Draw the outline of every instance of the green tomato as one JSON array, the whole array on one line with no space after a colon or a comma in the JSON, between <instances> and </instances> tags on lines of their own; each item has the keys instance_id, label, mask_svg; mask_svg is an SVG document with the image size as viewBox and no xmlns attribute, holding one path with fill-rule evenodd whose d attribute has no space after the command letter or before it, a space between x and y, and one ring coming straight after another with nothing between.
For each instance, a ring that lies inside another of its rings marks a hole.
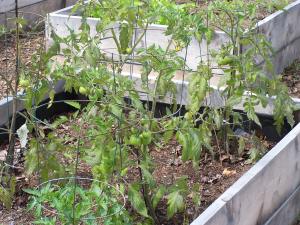
<instances>
[{"instance_id":1,"label":"green tomato","mask_svg":"<svg viewBox=\"0 0 300 225\"><path fill-rule=\"evenodd\" d=\"M29 80L21 79L19 82L19 84L20 86L25 88L30 86L30 81Z\"/></svg>"},{"instance_id":2,"label":"green tomato","mask_svg":"<svg viewBox=\"0 0 300 225\"><path fill-rule=\"evenodd\" d=\"M128 170L128 168L124 168L121 172L121 176L125 176L127 174Z\"/></svg>"},{"instance_id":3,"label":"green tomato","mask_svg":"<svg viewBox=\"0 0 300 225\"><path fill-rule=\"evenodd\" d=\"M140 135L141 143L144 145L149 145L151 143L152 139L152 135L150 131L145 131L141 134Z\"/></svg>"},{"instance_id":4,"label":"green tomato","mask_svg":"<svg viewBox=\"0 0 300 225\"><path fill-rule=\"evenodd\" d=\"M132 48L126 48L126 52L127 54L131 54L132 52Z\"/></svg>"},{"instance_id":5,"label":"green tomato","mask_svg":"<svg viewBox=\"0 0 300 225\"><path fill-rule=\"evenodd\" d=\"M191 112L187 112L186 114L185 112L184 118L187 120L192 120L193 116Z\"/></svg>"},{"instance_id":6,"label":"green tomato","mask_svg":"<svg viewBox=\"0 0 300 225\"><path fill-rule=\"evenodd\" d=\"M150 122L150 120L148 119L141 119L141 125L144 125L142 126L149 124Z\"/></svg>"},{"instance_id":7,"label":"green tomato","mask_svg":"<svg viewBox=\"0 0 300 225\"><path fill-rule=\"evenodd\" d=\"M87 89L81 86L79 89L79 93L83 95L86 95L88 93Z\"/></svg>"},{"instance_id":8,"label":"green tomato","mask_svg":"<svg viewBox=\"0 0 300 225\"><path fill-rule=\"evenodd\" d=\"M218 60L218 63L217 61L218 65L222 66L223 65L227 65L232 63L233 62L233 58L228 56L223 57L225 58L220 58L222 59Z\"/></svg>"},{"instance_id":9,"label":"green tomato","mask_svg":"<svg viewBox=\"0 0 300 225\"><path fill-rule=\"evenodd\" d=\"M141 139L138 137L134 135L133 134L130 138L129 143L130 145L137 146L141 145Z\"/></svg>"},{"instance_id":10,"label":"green tomato","mask_svg":"<svg viewBox=\"0 0 300 225\"><path fill-rule=\"evenodd\" d=\"M134 134L138 133L138 129L134 127L132 127L131 130L132 133Z\"/></svg>"}]
</instances>

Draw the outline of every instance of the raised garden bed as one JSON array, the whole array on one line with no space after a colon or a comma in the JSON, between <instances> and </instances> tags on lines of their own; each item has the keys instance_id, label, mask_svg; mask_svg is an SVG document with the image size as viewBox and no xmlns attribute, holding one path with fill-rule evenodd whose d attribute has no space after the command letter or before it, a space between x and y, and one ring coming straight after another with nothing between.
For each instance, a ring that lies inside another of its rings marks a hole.
<instances>
[{"instance_id":1,"label":"raised garden bed","mask_svg":"<svg viewBox=\"0 0 300 225\"><path fill-rule=\"evenodd\" d=\"M289 67L284 70L283 76L283 80L287 85L289 89L289 94L294 97L299 99L300 95L300 60L297 60L291 64Z\"/></svg>"},{"instance_id":2,"label":"raised garden bed","mask_svg":"<svg viewBox=\"0 0 300 225\"><path fill-rule=\"evenodd\" d=\"M9 86L9 82L13 87L15 83L16 69L15 63L16 55L16 39L14 34L10 33L5 37L4 35L0 37L0 67L2 68L1 72L0 81L0 86L2 87L0 91L0 127L6 126L8 122L12 115L12 104L13 100L11 88ZM22 67L26 72L30 71L32 56L36 54L45 47L44 35L44 31L33 31L31 32L27 32L22 34L20 38L20 59ZM17 107L18 111L23 111L24 109L23 99L25 98L24 93L24 87L18 87L18 96ZM55 91L58 94L64 92L64 82L61 81L56 84ZM46 100L49 96L44 96Z\"/></svg>"},{"instance_id":3,"label":"raised garden bed","mask_svg":"<svg viewBox=\"0 0 300 225\"><path fill-rule=\"evenodd\" d=\"M300 125L298 125L261 160L221 196L201 215L191 225L203 224L207 225L212 224L264 224L268 225L275 224L293 224L299 212L299 202L296 201L299 199L299 191L300 183L299 176L293 176L299 173L299 148L298 144L300 136ZM273 210L278 208L278 211Z\"/></svg>"},{"instance_id":4,"label":"raised garden bed","mask_svg":"<svg viewBox=\"0 0 300 225\"><path fill-rule=\"evenodd\" d=\"M291 155L291 159L296 158L289 145L294 145L299 136L299 125L260 162L244 176L231 188L223 195L196 220L191 224L264 224L269 218L299 186L299 181L294 181L287 187L288 181L283 181L279 191L275 192L276 197L270 197L273 192L268 195L270 186L275 186L274 180L270 174L276 169L272 167L280 168L276 163L282 163L286 153ZM300 45L297 42L300 32L295 22L299 16L300 1L296 1L285 8L285 10L277 12L259 22L255 29L264 34L271 43L276 53L272 63L275 65L275 71L279 73L300 55L296 47ZM48 33L49 41L48 43L51 47L51 42L50 33L52 28L59 36L65 37L68 33L65 24L77 31L81 23L81 16L69 16L71 8L68 8L49 15L48 21L49 27ZM165 49L169 43L168 38L165 34L167 27L162 25L150 25L146 32L147 41L142 41L141 46L146 47L155 44ZM207 50L207 44L205 40L199 45L197 39L193 39L187 49L186 61L189 68L196 70L199 60L203 56L198 54L201 52L205 57L208 53ZM188 84L180 72L178 73L173 80L177 86L178 94L176 98L177 102L184 105L188 104L184 89ZM215 50L228 41L227 36L221 32L215 32L209 47ZM129 68L123 70L123 75L131 77L139 83L140 71L137 66L128 65ZM108 39L101 42L102 48L112 49L109 54L117 54L116 47L113 42ZM209 106L219 106L224 104L215 99L222 99L217 93L207 97L207 99L213 101L208 103ZM99 20L92 18L87 18L87 22L90 26L92 36L96 34L96 26ZM257 194L256 187L260 182L266 189L261 189L262 193L255 198L249 196ZM281 29L288 29L293 31L293 37L286 38L279 34L288 32ZM210 82L211 86L219 87L217 75ZM177 54L185 58L186 49L184 49ZM294 164L292 163L290 174L295 173L294 168ZM137 34L139 35L144 31L137 29ZM289 179L285 173L281 179ZM140 96L142 99L146 100L148 96ZM267 112L263 109L264 114L273 114ZM249 217L243 217L244 213L249 215ZM283 26L283 24L289 24L289 26ZM259 205L257 201L262 199ZM119 30L118 26L113 29ZM110 36L111 32L105 35ZM273 111L272 106L269 112ZM142 86L138 83L137 87ZM249 205L245 204L248 200ZM296 217L293 214L291 218ZM249 213L251 210L253 214Z\"/></svg>"},{"instance_id":5,"label":"raised garden bed","mask_svg":"<svg viewBox=\"0 0 300 225\"><path fill-rule=\"evenodd\" d=\"M247 163L247 159L246 155L238 159L234 162L225 155L223 155L222 163L213 160L211 156L207 155L203 155L200 166L200 171L193 172L194 170L191 162L183 162L181 158L181 148L175 139L162 148L151 147L151 156L156 164L156 168L154 174L156 180L161 184L170 185L173 178L186 174L189 178L189 182L196 182L200 181L201 185L201 206L195 210L206 213L205 208L213 201L250 168L251 164ZM81 116L73 118L73 113L62 114L70 120L58 126L54 133L55 136L60 137L69 144L65 145L67 153L70 150L76 147L76 125L83 119ZM244 175L241 179L252 179L249 182L254 182L254 175L257 167L264 171L267 169L261 166L261 161L271 163L274 159L268 155L281 154L283 150L279 147L272 148L274 142L269 142L265 140L260 140L266 149L271 149L269 153L261 160L257 164L257 165ZM3 215L0 214L0 221L28 222L33 220L32 215L26 213L22 211L22 206L19 209L23 216L14 215L14 211L3 210ZM18 169L18 176L21 182L22 188L36 187L38 181L36 177L32 177L29 181L23 182L24 177L22 169ZM80 159L78 174L84 177L90 175L90 166L86 164L84 158ZM248 185L240 185L234 184L234 186L225 192L217 201L224 196L228 196L227 192L231 193L237 185L240 189L248 189ZM129 181L135 178L137 172L133 167L125 178ZM50 114L46 104L44 108L38 115L41 119ZM61 112L61 104L55 103L49 110L53 112ZM20 193L15 199L25 205L27 197ZM72 161L62 156L59 160L67 167ZM178 220L164 223L167 224L181 224L181 216L178 214ZM84 131L81 135L88 135L89 126L84 125ZM162 217L166 213L162 205L159 213ZM7 148L7 145L1 144L0 152ZM193 224L207 224L197 221L202 217L202 213L200 218L196 220ZM279 143L286 143L290 134ZM242 191L237 191L233 196L240 196ZM16 163L21 168L25 165L21 163ZM208 210L216 204L215 202ZM16 146L19 148L19 141ZM55 121L52 116L51 121ZM263 122L263 126L268 125ZM11 219L6 218L10 215ZM22 158L17 160L23 161ZM190 214L194 213L191 210ZM242 182L243 184L248 182Z\"/></svg>"},{"instance_id":6,"label":"raised garden bed","mask_svg":"<svg viewBox=\"0 0 300 225\"><path fill-rule=\"evenodd\" d=\"M191 225L228 224L246 224L262 224L271 225L280 224L279 221L285 221L285 224L292 224L299 212L298 198L300 181L296 178L300 172L297 166L299 163L299 151L298 142L300 138L300 123L260 160L251 168L251 164L246 163L247 157L240 159L234 163L224 155L223 163L214 162L210 156L205 156L201 161L200 172L194 174L191 162L186 163L181 160L181 148L175 140L161 149L154 146L151 155L154 161L157 166L155 172L155 179L164 184L169 184L173 176L188 175L191 182L196 182L200 180L201 186L202 203L200 208L196 208L201 212L204 211ZM76 146L76 126L82 119L81 117L73 118L72 114L68 114L69 121L60 125L54 133L56 137L61 137L69 143L65 146L71 149ZM24 212L20 206L16 212L22 213L22 217L14 215L14 211L9 211L3 210L3 215L0 214L0 218L4 221L25 222L33 221L32 215ZM86 165L85 160L80 159L80 168L78 172L82 176L89 176L90 171L90 167ZM35 176L29 181L23 182L24 177L22 173L19 176L22 182L22 188L34 187L38 183ZM15 198L24 205L27 202L26 197L22 194ZM125 179L132 180L136 172L134 168ZM270 148L274 144L263 140L265 147ZM166 224L182 224L176 222L181 221L180 215L176 220ZM209 204L224 191L227 190L222 195L205 210ZM65 165L69 163L67 159L62 158L59 160L66 160ZM88 126L84 126L85 132L89 130ZM162 215L164 214L164 209L160 208ZM46 107L44 112L50 111ZM2 147L6 148L8 145L1 145ZM39 115L45 116L45 112ZM62 107L57 105L59 109Z\"/></svg>"},{"instance_id":7,"label":"raised garden bed","mask_svg":"<svg viewBox=\"0 0 300 225\"><path fill-rule=\"evenodd\" d=\"M299 15L300 1L295 1L284 8L284 10L280 10L258 22L255 28L258 32L264 35L271 44L275 53L272 62L274 66L275 73L282 73L283 69L292 63L295 59L299 58L300 53L299 42L300 32L297 25ZM178 55L186 59L186 64L191 70L196 70L200 60L207 60L207 56L211 50L218 50L223 45L229 41L228 35L220 31L215 31L209 45L204 38L199 46L199 41L193 37L188 47L178 52ZM81 23L82 17L75 15L70 15L72 7L69 7L49 14L47 22L48 26L46 30L46 40L47 46L51 46L52 42L50 35L52 30L60 37L66 37L69 33L68 28L77 32ZM145 36L137 47L148 47L154 44L164 49L167 47L171 37L165 35L167 29L166 25L151 24L145 32ZM219 84L223 73L220 69L215 69L212 77L209 83L216 91L209 96L205 102L209 106L216 107L223 106L225 103L221 95L222 91L225 87ZM177 86L178 92L176 99L177 103L186 105L188 101L186 93L189 80L189 72L178 72L173 80ZM100 46L108 56L114 55L116 61L118 57L116 45L112 39L109 38L102 41ZM132 77L136 80L138 90L140 85L140 81L141 67L128 64L123 71L124 75ZM275 99L270 98L269 103L267 107L256 106L255 109L258 114L268 115L272 116L274 108L272 101ZM99 22L98 18L87 18L87 22L90 26L90 32L91 36L95 36L97 32L96 27ZM236 109L243 110L244 101L240 104L235 106ZM138 37L144 30L137 28L135 35ZM108 28L105 37L111 37L111 33ZM119 25L115 25L116 34L119 33ZM294 102L299 105L300 100L295 97ZM159 101L170 103L170 99L164 99ZM154 84L155 73L151 78ZM290 34L285 37L280 34ZM170 48L176 47L173 43ZM145 96L140 97L145 100ZM239 48L243 49L243 45ZM259 60L257 63L260 64Z\"/></svg>"},{"instance_id":8,"label":"raised garden bed","mask_svg":"<svg viewBox=\"0 0 300 225\"><path fill-rule=\"evenodd\" d=\"M275 73L279 74L296 59L300 56L300 52L299 48L300 44L300 33L297 22L300 20L299 10L300 6L300 1L298 0L291 3L282 10L278 11L258 22L256 28L258 32L266 36L267 39L271 44L275 53L274 57L272 61L274 65ZM49 26L47 30L47 44L51 46L51 38L50 36L52 28L59 36L64 37L69 34L66 24L74 31L78 31L80 26L82 17L77 15L70 15L72 8L72 6L49 14L47 22ZM147 38L146 43L143 39L140 46L149 46L152 44L160 45L162 48L166 48L170 39L165 33L167 29L166 25L153 24L148 26L148 30L145 35ZM204 39L199 46L198 42L194 37L188 47L187 64L191 69L196 70L201 59L206 60L207 55L210 54L207 50L207 44ZM209 45L209 49L218 50L222 44L228 42L228 37L223 31L215 31L212 39ZM87 18L87 21L90 26L92 36L96 34L96 26L99 21L97 18ZM116 49L116 46L112 40L109 39L102 42L106 49ZM177 54L183 57L185 56L185 48ZM137 29L137 34L143 33L141 29ZM113 54L118 52L111 50ZM107 36L111 36L108 31Z\"/></svg>"}]
</instances>

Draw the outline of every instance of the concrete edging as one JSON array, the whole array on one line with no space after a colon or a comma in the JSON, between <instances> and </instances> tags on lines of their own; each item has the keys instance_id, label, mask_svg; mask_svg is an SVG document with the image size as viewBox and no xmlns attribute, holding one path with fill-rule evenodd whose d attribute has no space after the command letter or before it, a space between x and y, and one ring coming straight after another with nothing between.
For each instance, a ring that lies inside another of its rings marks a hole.
<instances>
[{"instance_id":1,"label":"concrete edging","mask_svg":"<svg viewBox=\"0 0 300 225\"><path fill-rule=\"evenodd\" d=\"M13 97L9 96L2 99L0 99L0 127L7 125L8 122L12 115ZM56 94L59 94L64 92L64 87L65 81L61 80L56 84L54 89ZM22 111L26 108L25 107L22 100L20 100L22 96L24 97L26 95L21 93L17 96L21 96L19 100L17 100L17 106L18 112ZM44 100L48 99L49 96L47 94L44 98Z\"/></svg>"}]
</instances>

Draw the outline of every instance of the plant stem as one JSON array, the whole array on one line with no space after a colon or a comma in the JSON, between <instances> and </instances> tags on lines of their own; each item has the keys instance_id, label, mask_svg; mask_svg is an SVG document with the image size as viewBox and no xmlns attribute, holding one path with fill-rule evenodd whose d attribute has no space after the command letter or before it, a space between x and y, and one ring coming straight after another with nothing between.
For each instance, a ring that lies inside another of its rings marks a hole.
<instances>
[{"instance_id":1,"label":"plant stem","mask_svg":"<svg viewBox=\"0 0 300 225\"><path fill-rule=\"evenodd\" d=\"M158 75L157 79L155 83L154 95L153 96L153 101L151 113L151 118L155 118L154 117L157 101L157 95L158 87L160 80L162 76L162 71L164 70L160 70L159 74ZM164 54L164 59L167 54L170 48L172 41L172 39L171 39L168 44L168 45Z\"/></svg>"},{"instance_id":2,"label":"plant stem","mask_svg":"<svg viewBox=\"0 0 300 225\"><path fill-rule=\"evenodd\" d=\"M79 158L80 150L79 151L80 145L80 140L81 134L79 134L78 136L76 152L75 170L74 173L74 180L73 197L72 213L73 225L77 224L76 223L75 214L76 214L75 210L76 206L76 196L77 182L78 166L79 162ZM81 129L80 132L81 133Z\"/></svg>"},{"instance_id":3,"label":"plant stem","mask_svg":"<svg viewBox=\"0 0 300 225\"><path fill-rule=\"evenodd\" d=\"M14 157L15 136L16 121L17 105L17 97L19 78L20 55L19 42L19 35L18 6L18 0L15 0L15 6L16 26L16 62L15 66L16 68L15 85L13 91L12 89L13 94L13 98L12 115L10 130L9 137L9 144L7 156L6 161L7 164L11 166L13 165Z\"/></svg>"},{"instance_id":4,"label":"plant stem","mask_svg":"<svg viewBox=\"0 0 300 225\"><path fill-rule=\"evenodd\" d=\"M240 46L239 41L239 20L237 17L237 21L235 24L234 20L229 13L225 10L225 12L228 16L230 18L231 24L231 33L230 31L231 36L230 36L233 48L232 54L235 56L239 56L239 50ZM230 155L229 149L228 136L228 124L224 124L224 142L227 155ZM225 100L224 116L225 122L225 123L229 122L230 116L230 112L232 111L232 107L230 106L228 107ZM231 76L231 80L237 81L237 77L236 79L237 73L236 68L231 65L230 66ZM235 82L233 86L231 85L228 89L228 95L226 95L230 98L235 88Z\"/></svg>"},{"instance_id":5,"label":"plant stem","mask_svg":"<svg viewBox=\"0 0 300 225\"><path fill-rule=\"evenodd\" d=\"M142 192L145 203L149 214L152 218L154 221L155 225L160 225L160 223L156 215L155 210L152 205L150 197L150 193L149 186L146 182L145 184L145 179L144 179L142 171L140 166L138 166L139 174L142 185ZM139 151L136 151L138 165L141 165L140 155ZM143 152L147 151L146 146L142 145L142 152ZM143 158L145 157L143 156L142 156Z\"/></svg>"}]
</instances>

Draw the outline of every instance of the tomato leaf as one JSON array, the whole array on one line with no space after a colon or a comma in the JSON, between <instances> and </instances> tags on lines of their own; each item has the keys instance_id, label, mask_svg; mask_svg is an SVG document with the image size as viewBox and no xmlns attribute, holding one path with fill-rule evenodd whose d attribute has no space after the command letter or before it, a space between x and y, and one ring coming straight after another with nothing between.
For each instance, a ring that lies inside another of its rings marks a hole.
<instances>
[{"instance_id":1,"label":"tomato leaf","mask_svg":"<svg viewBox=\"0 0 300 225\"><path fill-rule=\"evenodd\" d=\"M129 200L136 211L141 215L148 218L149 216L147 212L147 209L145 203L141 194L139 190L139 185L137 184L130 184L128 190L128 196Z\"/></svg>"},{"instance_id":2,"label":"tomato leaf","mask_svg":"<svg viewBox=\"0 0 300 225\"><path fill-rule=\"evenodd\" d=\"M168 204L167 213L168 218L169 218L173 217L175 213L182 211L184 208L184 199L182 195L181 196L180 191L176 191L171 193L167 196L168 201L167 204Z\"/></svg>"},{"instance_id":3,"label":"tomato leaf","mask_svg":"<svg viewBox=\"0 0 300 225\"><path fill-rule=\"evenodd\" d=\"M153 209L154 208L158 207L157 206L157 205L164 195L166 191L166 190L165 186L160 186L156 192L152 200Z\"/></svg>"}]
</instances>

